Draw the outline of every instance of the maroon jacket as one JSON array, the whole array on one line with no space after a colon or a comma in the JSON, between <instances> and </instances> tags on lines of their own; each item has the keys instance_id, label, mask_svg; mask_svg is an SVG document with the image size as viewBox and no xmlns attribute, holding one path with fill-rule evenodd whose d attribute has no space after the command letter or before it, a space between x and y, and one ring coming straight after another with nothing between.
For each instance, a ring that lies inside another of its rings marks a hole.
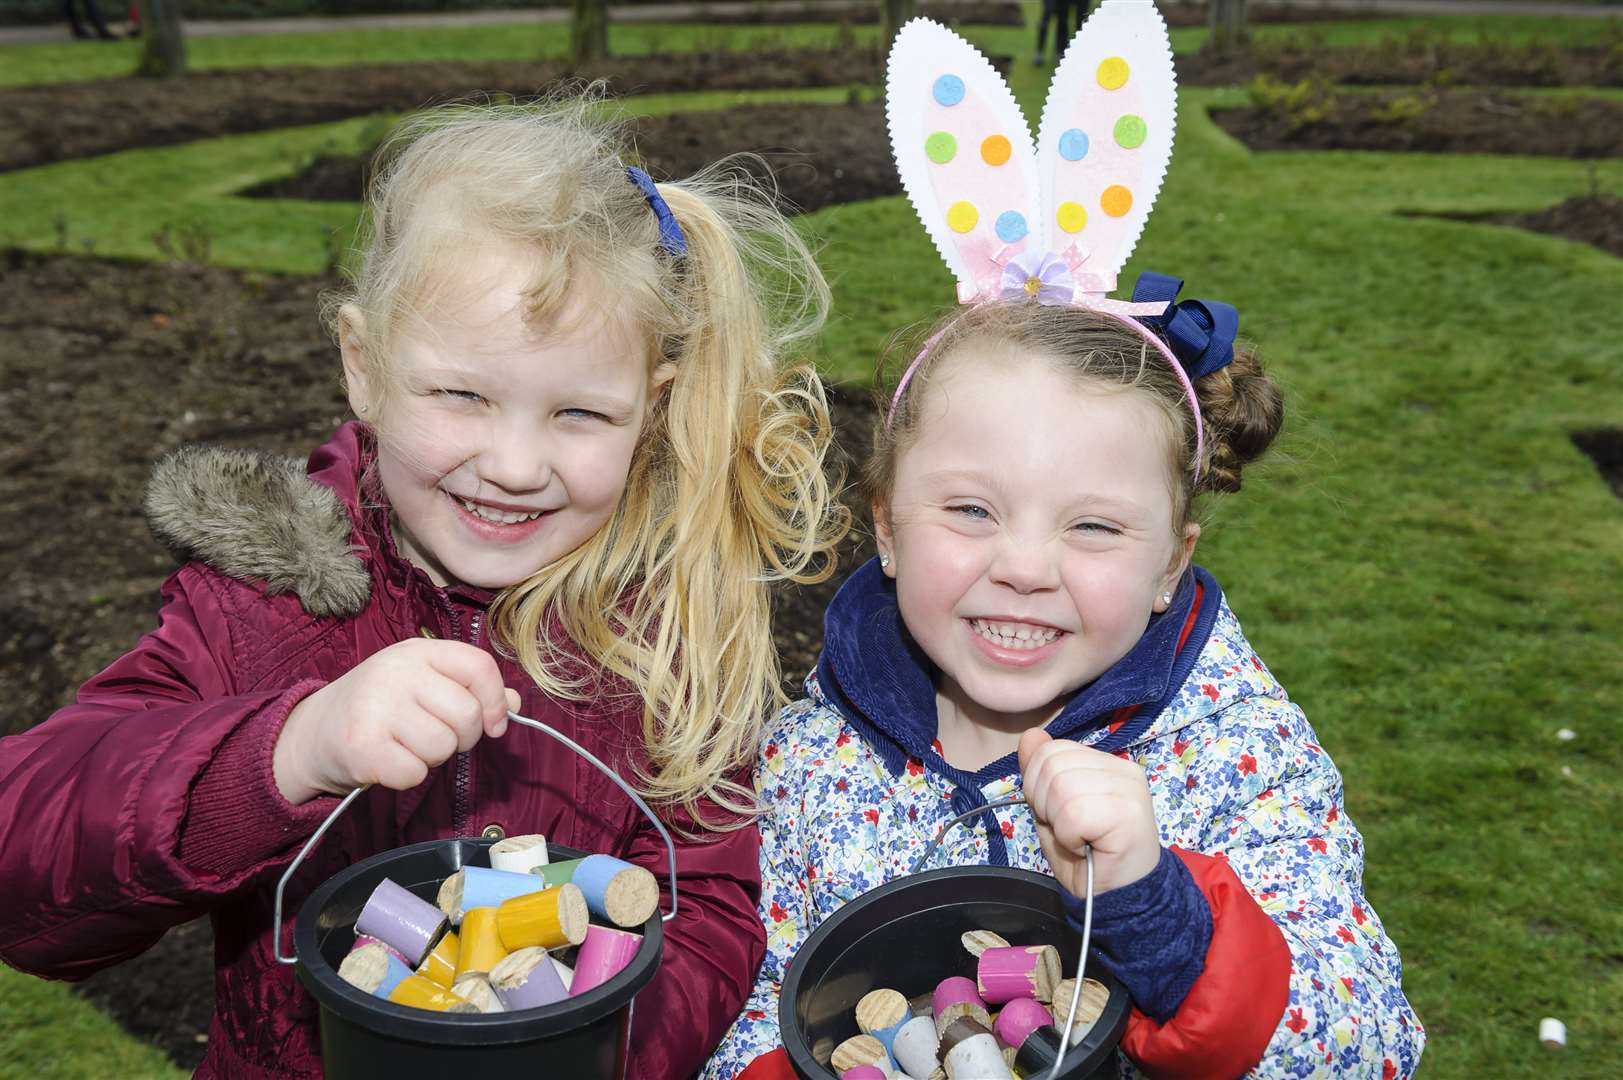
<instances>
[{"instance_id":1,"label":"maroon jacket","mask_svg":"<svg viewBox=\"0 0 1623 1080\"><path fill-rule=\"evenodd\" d=\"M337 803L326 797L295 808L281 798L272 778L271 749L293 704L382 648L421 633L492 648L483 624L489 593L437 586L395 552L381 508L360 509L357 490L371 451L366 435L352 423L311 456L306 471L295 462L215 449L182 450L157 469L147 507L156 532L194 558L164 584L159 627L80 690L76 702L22 735L0 740L0 889L6 897L0 959L21 970L52 978L78 978L139 954L173 926L208 912L216 935L216 1000L207 1056L197 1076L320 1076L316 1002L271 952L274 884L298 847ZM395 846L500 828L509 834L541 832L557 843L641 862L665 881L664 845L623 793L587 763L539 733L515 726L501 739L484 739L407 793L372 788L328 834L289 884L282 949L291 951L291 918L313 888L346 865ZM630 1076L686 1078L698 1068L738 1012L764 951L755 829L679 845L680 914L667 926L662 967L636 1003ZM625 697L573 707L546 698L513 663L497 657L506 683L521 690L525 714L546 721L623 771L640 743L640 702Z\"/></svg>"}]
</instances>

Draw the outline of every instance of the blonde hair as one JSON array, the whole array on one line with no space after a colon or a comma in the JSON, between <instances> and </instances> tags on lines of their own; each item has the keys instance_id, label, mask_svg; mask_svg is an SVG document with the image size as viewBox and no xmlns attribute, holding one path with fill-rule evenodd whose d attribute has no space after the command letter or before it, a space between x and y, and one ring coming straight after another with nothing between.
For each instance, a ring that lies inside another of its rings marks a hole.
<instances>
[{"instance_id":1,"label":"blonde hair","mask_svg":"<svg viewBox=\"0 0 1623 1080\"><path fill-rule=\"evenodd\" d=\"M753 791L734 776L754 758L762 724L784 701L770 622L770 583L823 581L833 570L832 550L849 525L823 464L833 432L822 384L810 367L782 368L788 349L813 337L827 315L828 289L801 237L742 173L715 166L688 180L657 186L685 235L687 254L676 258L661 249L657 217L626 174L623 131L605 116L596 87L577 96L527 105L444 106L408 119L384 146L369 197L371 222L351 301L363 315L368 363L386 364L390 333L434 288L438 260L471 235L518 243L535 256L537 270L527 294L535 318L558 313L569 298L583 295L647 328L651 366L671 364L676 374L649 410L619 505L609 523L583 545L503 592L492 609L491 630L547 694L566 701L633 692L642 700L643 751L624 762L651 801L681 808L699 829L726 830L746 823L756 806ZM731 813L705 816L705 799Z\"/></svg>"},{"instance_id":2,"label":"blonde hair","mask_svg":"<svg viewBox=\"0 0 1623 1080\"><path fill-rule=\"evenodd\" d=\"M876 426L875 447L864 472L865 486L870 498L887 507L894 487L896 459L919 435L924 387L978 350L987 362L1006 362L1010 349L1038 358L1083 381L1142 392L1159 407L1168 431L1168 476L1173 498L1173 528L1179 533L1192 517L1194 500L1202 492L1239 491L1243 466L1263 455L1283 423L1283 395L1277 384L1264 372L1255 350L1236 344L1234 362L1193 382L1205 432L1204 461L1196 462L1195 428L1182 382L1159 353L1116 317L1082 308L1014 300L985 303L948 314L917 334L898 338L881 362L875 382L881 416L890 418ZM883 374L889 360L909 364L927 341L932 343L893 407Z\"/></svg>"}]
</instances>

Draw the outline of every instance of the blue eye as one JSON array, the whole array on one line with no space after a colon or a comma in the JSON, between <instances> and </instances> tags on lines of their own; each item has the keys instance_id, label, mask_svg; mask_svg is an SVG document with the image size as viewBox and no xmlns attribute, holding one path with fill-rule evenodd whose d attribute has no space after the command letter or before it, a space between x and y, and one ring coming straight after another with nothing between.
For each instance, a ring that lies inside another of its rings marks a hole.
<instances>
[{"instance_id":1,"label":"blue eye","mask_svg":"<svg viewBox=\"0 0 1623 1080\"><path fill-rule=\"evenodd\" d=\"M988 512L984 507L972 504L963 504L946 507L949 512L976 519L984 519L990 516Z\"/></svg>"},{"instance_id":2,"label":"blue eye","mask_svg":"<svg viewBox=\"0 0 1623 1080\"><path fill-rule=\"evenodd\" d=\"M1101 535L1108 535L1112 536L1120 534L1120 530L1112 526L1097 522L1083 522L1073 527L1079 531Z\"/></svg>"},{"instance_id":3,"label":"blue eye","mask_svg":"<svg viewBox=\"0 0 1623 1080\"><path fill-rule=\"evenodd\" d=\"M602 414L594 411L582 408L568 408L561 411L561 415L577 419L598 420L607 420L608 418Z\"/></svg>"}]
</instances>

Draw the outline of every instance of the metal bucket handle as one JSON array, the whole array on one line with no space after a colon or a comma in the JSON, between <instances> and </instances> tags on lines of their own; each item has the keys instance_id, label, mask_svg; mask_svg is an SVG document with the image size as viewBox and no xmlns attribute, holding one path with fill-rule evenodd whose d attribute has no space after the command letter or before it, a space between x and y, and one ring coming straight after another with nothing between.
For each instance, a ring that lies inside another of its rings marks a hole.
<instances>
[{"instance_id":1,"label":"metal bucket handle","mask_svg":"<svg viewBox=\"0 0 1623 1080\"><path fill-rule=\"evenodd\" d=\"M654 826L666 845L671 903L670 911L661 915L661 922L668 922L676 916L678 909L678 895L675 845L667 829L638 793L611 768L585 748L545 723L508 711L508 718L511 722L536 729L562 743L596 767L625 792ZM279 879L275 894L273 915L275 931L273 950L276 960L285 965L296 965L297 956L283 956L280 946L284 893L288 882L309 853L334 823L370 785L364 785L349 792L309 838Z\"/></svg>"},{"instance_id":2,"label":"metal bucket handle","mask_svg":"<svg viewBox=\"0 0 1623 1080\"><path fill-rule=\"evenodd\" d=\"M1071 1001L1054 1063L1048 1072L1031 1079L1044 1080L1057 1074L1069 1048L1084 985L1084 977L1090 944L1094 901L1094 870L1092 845L1088 844L1085 849L1086 865L1086 890L1084 900L1084 922L1079 956ZM1030 804L1022 795L1009 798L983 805L956 816L942 826L935 837L913 863L910 873L919 873L941 845L946 835L952 828L969 819L999 808Z\"/></svg>"}]
</instances>

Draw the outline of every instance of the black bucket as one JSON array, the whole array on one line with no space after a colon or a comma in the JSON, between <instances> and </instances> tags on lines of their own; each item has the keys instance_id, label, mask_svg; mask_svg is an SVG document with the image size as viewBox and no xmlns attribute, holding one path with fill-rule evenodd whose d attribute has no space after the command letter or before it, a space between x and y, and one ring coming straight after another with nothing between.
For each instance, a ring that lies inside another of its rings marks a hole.
<instances>
[{"instance_id":1,"label":"black bucket","mask_svg":"<svg viewBox=\"0 0 1623 1080\"><path fill-rule=\"evenodd\" d=\"M1052 944L1058 947L1067 977L1073 976L1082 938L1066 919L1061 888L1053 878L1030 871L1001 867L959 866L910 875L874 889L839 909L817 928L796 953L782 979L779 1018L783 1044L801 1080L838 1080L829 1063L834 1048L858 1032L854 1014L857 1001L872 989L891 988L910 998L931 992L945 978L959 975L975 978L975 960L961 944L961 935L970 930L990 930L1014 944ZM1063 1064L1042 1080L1109 1080L1117 1075L1113 1057L1131 1012L1130 996L1114 978L1090 965L1087 976L1106 985L1109 1001L1090 1031L1066 1053Z\"/></svg>"},{"instance_id":2,"label":"black bucket","mask_svg":"<svg viewBox=\"0 0 1623 1080\"><path fill-rule=\"evenodd\" d=\"M487 850L496 840L456 839L421 843L382 853L338 873L313 892L302 908L293 927L299 979L319 1002L322 1057L326 1077L452 1078L462 1080L514 1070L514 1075L578 1078L617 1078L624 1075L633 996L655 976L661 958L662 926L658 912L642 927L643 942L629 965L605 984L548 1006L510 1013L448 1014L399 1005L363 992L338 977L337 968L354 943L354 924L371 893L385 877L433 904L440 883L465 865L488 866ZM549 854L558 859L577 858L586 853L551 845Z\"/></svg>"},{"instance_id":3,"label":"black bucket","mask_svg":"<svg viewBox=\"0 0 1623 1080\"><path fill-rule=\"evenodd\" d=\"M356 922L372 891L386 878L433 904L441 883L464 866L489 866L488 849L498 840L463 838L429 841L384 852L340 871L312 892L301 908L293 927L294 956L282 956L278 937L276 959L295 966L300 980L319 1002L323 1069L328 1080L375 1077L403 1080L473 1080L512 1069L516 1075L574 1080L621 1080L625 1075L634 995L654 977L662 958L663 922L677 915L676 852L669 832L630 785L583 747L544 724L509 712L509 721L547 733L604 772L648 817L667 846L671 910L654 913L641 928L643 941L628 965L604 984L547 1006L504 1013L449 1014L404 1006L366 993L341 979L336 970L354 943ZM280 879L275 896L275 925L280 928L285 887L309 852L365 788L349 793L308 840ZM551 857L578 858L589 853L549 844Z\"/></svg>"}]
</instances>

